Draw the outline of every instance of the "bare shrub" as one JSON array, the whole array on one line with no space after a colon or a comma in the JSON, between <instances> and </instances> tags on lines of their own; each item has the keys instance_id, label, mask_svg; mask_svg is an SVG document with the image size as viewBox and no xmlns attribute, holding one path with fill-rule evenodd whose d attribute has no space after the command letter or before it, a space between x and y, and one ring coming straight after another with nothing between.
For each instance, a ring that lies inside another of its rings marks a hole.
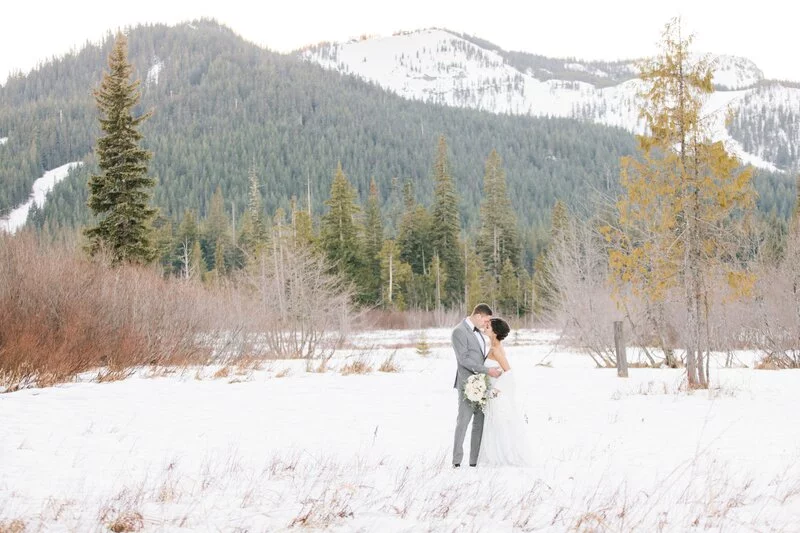
<instances>
[{"instance_id":1,"label":"bare shrub","mask_svg":"<svg viewBox=\"0 0 800 533\"><path fill-rule=\"evenodd\" d=\"M343 376L355 374L365 374L373 372L373 366L366 357L359 357L354 359L342 367L341 372Z\"/></svg>"},{"instance_id":2,"label":"bare shrub","mask_svg":"<svg viewBox=\"0 0 800 533\"><path fill-rule=\"evenodd\" d=\"M639 346L648 366L658 366L663 363L674 368L681 367L687 346L691 344L687 332L688 317L682 288L666 288L657 301L648 295L637 292L625 280L612 286L609 276L608 247L615 244L604 241L597 229L598 223L594 220L585 221L569 220L564 229L554 238L548 251L550 266L548 275L558 294L558 304L550 317L551 322L563 327L565 339L588 353L599 367L612 367L616 365L613 335L613 321L620 320L625 325L625 344ZM708 317L703 344L697 348L706 355L712 351L737 349L744 345L742 333L753 326L754 300L732 291L722 267L707 276L704 291Z\"/></svg>"},{"instance_id":3,"label":"bare shrub","mask_svg":"<svg viewBox=\"0 0 800 533\"><path fill-rule=\"evenodd\" d=\"M764 353L764 358L759 367L780 369L785 368L800 368L800 264L794 262L800 260L800 244L791 244L794 239L790 238L786 259L776 267L763 267L759 273L755 291L756 295L755 304L758 320L749 331L749 339Z\"/></svg>"},{"instance_id":4,"label":"bare shrub","mask_svg":"<svg viewBox=\"0 0 800 533\"><path fill-rule=\"evenodd\" d=\"M43 386L70 379L76 374L95 368L107 368L107 378L115 377L114 373L137 365L176 364L206 361L209 351L197 342L198 335L208 324L207 302L201 286L163 279L154 269L126 266L111 269L100 261L88 261L72 246L65 244L43 244L28 232L18 236L0 236L0 381L11 390L28 386Z\"/></svg>"},{"instance_id":5,"label":"bare shrub","mask_svg":"<svg viewBox=\"0 0 800 533\"><path fill-rule=\"evenodd\" d=\"M262 254L256 266L244 273L239 281L243 288L251 289L254 296L245 315L249 319L245 330L256 334L253 344L254 350L267 350L274 358L319 358L330 354L341 343L348 331L348 324L356 314L352 304L352 289L344 284L341 278L331 273L330 265L320 256L305 248L285 245L269 254Z\"/></svg>"},{"instance_id":6,"label":"bare shrub","mask_svg":"<svg viewBox=\"0 0 800 533\"><path fill-rule=\"evenodd\" d=\"M400 368L394 360L396 354L396 350L382 362L378 369L381 372L389 373L393 373L400 372Z\"/></svg>"},{"instance_id":7,"label":"bare shrub","mask_svg":"<svg viewBox=\"0 0 800 533\"><path fill-rule=\"evenodd\" d=\"M567 336L590 355L599 367L612 367L616 365L612 325L614 320L620 320L622 316L612 297L612 292L608 282L608 261L602 238L591 223L570 220L563 232L554 239L549 250L550 276L559 296L559 303L552 319L563 326Z\"/></svg>"},{"instance_id":8,"label":"bare shrub","mask_svg":"<svg viewBox=\"0 0 800 533\"><path fill-rule=\"evenodd\" d=\"M208 288L193 280L165 279L156 269L128 266L112 268L101 260L88 261L75 243L42 243L29 231L16 236L0 235L0 390L11 391L30 386L45 386L69 380L80 373L99 368L98 381L124 380L135 367L185 367L213 362L258 368L264 358L329 358L347 333L350 321L359 318L352 306L350 289L334 276L324 260L306 249L289 247L279 248L280 258L264 255L257 267L232 280L222 280Z\"/></svg>"}]
</instances>

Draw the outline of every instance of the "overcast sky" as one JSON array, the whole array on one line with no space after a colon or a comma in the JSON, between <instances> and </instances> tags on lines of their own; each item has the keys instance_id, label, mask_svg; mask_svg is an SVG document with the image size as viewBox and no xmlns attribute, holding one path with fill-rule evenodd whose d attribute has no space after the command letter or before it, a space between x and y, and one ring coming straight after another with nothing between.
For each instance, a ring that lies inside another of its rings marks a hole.
<instances>
[{"instance_id":1,"label":"overcast sky","mask_svg":"<svg viewBox=\"0 0 800 533\"><path fill-rule=\"evenodd\" d=\"M652 55L666 21L680 14L687 30L695 35L695 51L744 56L754 61L769 78L800 80L799 41L796 37L800 9L790 0L760 0L738 5L740 0L679 0L649 3L638 0L494 0L479 3L432 0L399 0L387 2L372 0L265 0L260 2L229 0L181 2L145 0L119 4L89 0L57 1L9 0L0 17L0 83L4 83L10 71L28 71L42 61L80 48L87 42L98 42L108 31L147 22L175 23L208 16L226 25L246 39L276 51L287 51L324 40L341 41L363 34L388 35L397 30L411 30L435 26L482 37L507 50L520 50L549 56L614 60Z\"/></svg>"}]
</instances>

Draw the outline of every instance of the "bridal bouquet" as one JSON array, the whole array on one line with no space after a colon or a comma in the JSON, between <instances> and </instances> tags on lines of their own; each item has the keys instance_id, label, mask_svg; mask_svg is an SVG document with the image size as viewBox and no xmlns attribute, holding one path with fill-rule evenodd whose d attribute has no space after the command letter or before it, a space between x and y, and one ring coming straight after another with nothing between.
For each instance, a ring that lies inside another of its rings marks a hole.
<instances>
[{"instance_id":1,"label":"bridal bouquet","mask_svg":"<svg viewBox=\"0 0 800 533\"><path fill-rule=\"evenodd\" d=\"M495 392L492 388L487 374L474 374L467 378L464 391L464 394L467 401L472 404L473 408L483 411L488 401L496 396Z\"/></svg>"}]
</instances>

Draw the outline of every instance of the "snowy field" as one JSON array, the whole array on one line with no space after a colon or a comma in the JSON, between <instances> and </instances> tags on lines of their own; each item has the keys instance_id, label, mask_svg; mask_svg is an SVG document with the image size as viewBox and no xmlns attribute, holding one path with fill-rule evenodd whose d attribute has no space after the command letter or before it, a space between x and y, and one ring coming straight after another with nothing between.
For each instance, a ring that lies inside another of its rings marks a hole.
<instances>
[{"instance_id":1,"label":"snowy field","mask_svg":"<svg viewBox=\"0 0 800 533\"><path fill-rule=\"evenodd\" d=\"M270 361L260 369L195 368L172 373L144 371L123 381L104 383L85 382L0 394L0 531L134 531L283 531L315 528L336 531L646 531L800 531L800 372L713 368L713 390L688 393L682 387L682 371L631 368L629 379L617 379L615 370L594 368L590 359L556 346L557 334L525 330L508 338L508 354L524 398L537 459L534 468L450 468L450 459L457 400L452 387L455 364L446 329L425 331L433 353L423 358L414 350L422 331L364 333L351 339L356 348L336 354L326 373L308 372L304 361ZM357 360L373 362L368 374L341 375L342 367ZM376 368L392 354L400 372L382 373ZM750 365L747 354L739 354L740 362Z\"/></svg>"}]
</instances>

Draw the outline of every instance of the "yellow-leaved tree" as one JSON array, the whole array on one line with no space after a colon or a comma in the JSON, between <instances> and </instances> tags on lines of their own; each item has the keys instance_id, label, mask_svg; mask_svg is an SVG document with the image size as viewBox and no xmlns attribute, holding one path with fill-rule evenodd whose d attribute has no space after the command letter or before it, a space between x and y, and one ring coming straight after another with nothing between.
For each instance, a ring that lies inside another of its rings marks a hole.
<instances>
[{"instance_id":1,"label":"yellow-leaved tree","mask_svg":"<svg viewBox=\"0 0 800 533\"><path fill-rule=\"evenodd\" d=\"M613 243L609 253L610 268L620 295L632 295L658 305L672 291L680 291L686 314L685 343L688 386L692 388L708 388L708 361L704 354L710 350L708 320L713 301L710 294L714 285L722 278L738 291L746 290L751 280L737 260L735 248L738 225L754 207L754 194L751 182L752 172L726 151L722 142L711 141L706 117L702 115L704 102L713 91L711 62L706 58L695 59L690 52L691 37L683 38L679 18L666 24L659 55L642 63L640 76L643 82L641 117L646 121L646 133L638 137L637 156L621 158L622 194L618 201L618 225L605 227L606 238Z\"/></svg>"}]
</instances>

